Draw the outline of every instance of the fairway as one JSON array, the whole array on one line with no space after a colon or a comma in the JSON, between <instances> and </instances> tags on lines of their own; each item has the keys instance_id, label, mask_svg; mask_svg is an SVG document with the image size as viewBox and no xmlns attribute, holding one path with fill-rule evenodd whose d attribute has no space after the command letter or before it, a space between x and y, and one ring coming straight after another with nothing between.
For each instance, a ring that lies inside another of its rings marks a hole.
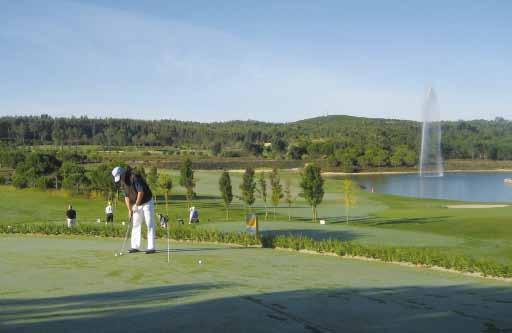
<instances>
[{"instance_id":1,"label":"fairway","mask_svg":"<svg viewBox=\"0 0 512 333\"><path fill-rule=\"evenodd\" d=\"M170 264L166 262L167 252L160 252L155 255L138 254L113 257L120 244L120 239L43 237L37 236L2 236L0 240L2 274L0 278L0 331L5 332L25 330L60 332L118 331L124 329L140 331L213 332L315 332L367 331L442 332L496 332L500 329L512 329L510 314L512 303L512 288L510 284L421 269L378 263L255 248L246 248L194 243L173 243Z\"/></svg>"},{"instance_id":2,"label":"fairway","mask_svg":"<svg viewBox=\"0 0 512 333\"><path fill-rule=\"evenodd\" d=\"M290 209L282 202L276 209L276 217L271 206L268 221L264 220L264 205L261 199L257 199L252 211L260 215L261 229L278 234L292 234L324 239L333 238L374 246L403 246L435 248L447 253L508 264L512 262L512 230L510 219L512 207L484 209L450 209L445 206L455 203L450 201L410 198L359 191L357 195L357 206L351 210L349 224L345 222L344 209L342 203L341 180L326 177L326 196L319 208L319 217L327 220L328 225L311 224L311 209L302 197L297 198ZM104 221L103 213L105 202L102 198L88 199L78 195L72 196L60 191L18 190L8 186L0 186L5 200L0 202L3 218L2 223L9 224L43 222L64 223L64 211L68 203L72 203L77 210L79 223L93 223L99 218ZM230 210L230 221L226 221L224 208L218 190L219 171L197 171L197 198L191 203L199 209L201 218L200 227L225 231L244 231L244 204L235 198ZM172 222L180 218L186 220L188 210L183 188L177 186L171 196L168 213ZM290 180L293 190L298 193L299 173L284 171L280 174L283 180ZM115 216L118 222L126 219L124 204L119 200L119 213ZM232 176L235 193L242 174L233 172ZM167 213L161 197L156 209L160 213ZM174 179L178 183L177 170L166 170ZM11 202L18 202L22 205L12 206ZM287 213L292 214L289 222Z\"/></svg>"}]
</instances>

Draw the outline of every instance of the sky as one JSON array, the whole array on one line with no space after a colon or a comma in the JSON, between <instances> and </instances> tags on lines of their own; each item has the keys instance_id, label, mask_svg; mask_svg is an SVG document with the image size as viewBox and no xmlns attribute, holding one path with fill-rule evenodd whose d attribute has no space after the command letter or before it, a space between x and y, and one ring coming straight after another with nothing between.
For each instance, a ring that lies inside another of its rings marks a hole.
<instances>
[{"instance_id":1,"label":"sky","mask_svg":"<svg viewBox=\"0 0 512 333\"><path fill-rule=\"evenodd\" d=\"M420 120L423 100L430 86L437 92L442 120L512 118L512 2L507 0L423 1L261 0L257 1L92 0L0 0L0 116L48 114L54 116L76 116L151 119L174 119L206 122L249 119L274 122L286 122L324 115L342 114L367 117Z\"/></svg>"}]
</instances>

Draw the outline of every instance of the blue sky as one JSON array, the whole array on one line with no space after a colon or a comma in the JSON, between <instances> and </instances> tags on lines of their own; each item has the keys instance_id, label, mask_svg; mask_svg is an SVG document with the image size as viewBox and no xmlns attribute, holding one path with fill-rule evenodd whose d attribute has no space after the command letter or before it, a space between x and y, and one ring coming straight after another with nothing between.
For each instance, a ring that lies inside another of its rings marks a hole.
<instances>
[{"instance_id":1,"label":"blue sky","mask_svg":"<svg viewBox=\"0 0 512 333\"><path fill-rule=\"evenodd\" d=\"M56 116L123 117L149 119L163 118L202 121L246 120L291 121L329 114L420 120L422 100L428 87L433 85L439 97L442 119L448 120L504 117L512 120L512 1L299 1L208 1L126 0L52 1L0 0L0 115L50 114Z\"/></svg>"}]
</instances>

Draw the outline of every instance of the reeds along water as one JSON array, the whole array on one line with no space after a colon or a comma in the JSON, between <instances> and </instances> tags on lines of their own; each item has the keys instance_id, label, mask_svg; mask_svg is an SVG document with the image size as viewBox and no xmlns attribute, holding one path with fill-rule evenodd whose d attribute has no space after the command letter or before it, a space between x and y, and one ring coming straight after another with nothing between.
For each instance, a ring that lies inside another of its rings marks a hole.
<instances>
[{"instance_id":1,"label":"reeds along water","mask_svg":"<svg viewBox=\"0 0 512 333\"><path fill-rule=\"evenodd\" d=\"M422 111L423 115L423 123L421 149L420 162L420 176L442 177L444 173L443 161L441 151L441 140L442 134L440 116L440 111L436 93L431 87L427 92Z\"/></svg>"}]
</instances>

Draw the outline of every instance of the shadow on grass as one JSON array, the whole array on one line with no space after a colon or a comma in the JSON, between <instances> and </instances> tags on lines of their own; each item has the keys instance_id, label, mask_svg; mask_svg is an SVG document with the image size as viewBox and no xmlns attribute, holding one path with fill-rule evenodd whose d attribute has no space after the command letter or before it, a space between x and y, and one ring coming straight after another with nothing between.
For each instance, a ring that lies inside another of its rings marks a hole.
<instances>
[{"instance_id":1,"label":"shadow on grass","mask_svg":"<svg viewBox=\"0 0 512 333\"><path fill-rule=\"evenodd\" d=\"M329 230L309 229L286 229L278 230L274 229L272 230L263 230L259 232L263 235L284 236L302 236L314 239L314 240L335 239L343 241L351 241L356 239L360 236L352 232L348 231Z\"/></svg>"},{"instance_id":2,"label":"shadow on grass","mask_svg":"<svg viewBox=\"0 0 512 333\"><path fill-rule=\"evenodd\" d=\"M512 287L474 287L470 285L456 285L437 287L406 286L408 287L306 289L267 293L239 293L236 286L225 284L188 284L182 285L157 287L115 292L98 293L49 298L21 299L0 299L0 331L11 332L115 332L124 331L155 332L371 332L510 332L512 325L510 314L512 303Z\"/></svg>"},{"instance_id":3,"label":"shadow on grass","mask_svg":"<svg viewBox=\"0 0 512 333\"><path fill-rule=\"evenodd\" d=\"M345 224L347 223L346 218L345 216L338 216L336 217L330 217L324 218L320 217L319 220L325 220L327 224ZM363 221L367 221L373 218L366 216L350 216L349 219L349 223ZM293 217L293 221L302 222L308 222L312 223L312 218L310 217Z\"/></svg>"},{"instance_id":4,"label":"shadow on grass","mask_svg":"<svg viewBox=\"0 0 512 333\"><path fill-rule=\"evenodd\" d=\"M226 248L227 247L207 248L185 248L175 249L174 250L173 245L172 241L170 247L169 251L166 249L156 250L156 253L174 253L193 252L197 252L218 251L222 251L241 250L245 250L250 249L249 247L237 246L230 247ZM144 251L141 251L140 254L144 254Z\"/></svg>"},{"instance_id":5,"label":"shadow on grass","mask_svg":"<svg viewBox=\"0 0 512 333\"><path fill-rule=\"evenodd\" d=\"M170 204L176 204L176 201L185 205L188 203L187 198L185 194L171 194L168 198ZM206 200L215 200L220 202L221 198L219 196L207 195L196 195L192 200L192 201L197 200L195 201ZM158 194L154 196L158 201L164 203L165 199L165 195Z\"/></svg>"},{"instance_id":6,"label":"shadow on grass","mask_svg":"<svg viewBox=\"0 0 512 333\"><path fill-rule=\"evenodd\" d=\"M361 220L360 222L367 225L376 226L394 225L407 224L428 224L433 223L446 222L452 216L430 216L428 217L404 218L390 218L388 219L378 218Z\"/></svg>"}]
</instances>

